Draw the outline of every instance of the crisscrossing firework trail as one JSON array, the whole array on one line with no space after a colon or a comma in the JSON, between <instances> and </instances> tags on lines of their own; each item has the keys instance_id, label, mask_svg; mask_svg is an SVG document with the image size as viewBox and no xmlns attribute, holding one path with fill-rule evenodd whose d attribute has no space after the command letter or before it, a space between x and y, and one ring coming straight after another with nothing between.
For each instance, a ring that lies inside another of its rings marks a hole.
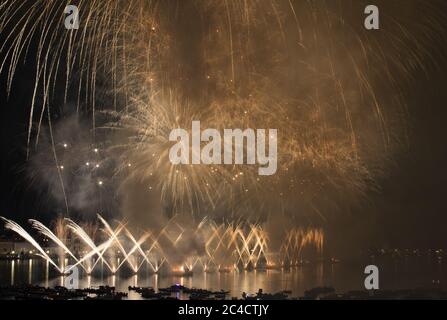
<instances>
[{"instance_id":1,"label":"crisscrossing firework trail","mask_svg":"<svg viewBox=\"0 0 447 320\"><path fill-rule=\"evenodd\" d=\"M269 236L261 225L245 223L219 223L206 219L202 220L192 231L183 227L173 216L159 231L147 230L137 236L129 230L128 223L119 220L113 228L104 218L98 215L101 230L100 234L88 234L88 228L83 227L70 219L62 219L57 222L57 227L54 233L38 220L29 220L31 225L41 236L50 240L54 245L44 249L38 241L16 222L2 217L6 229L13 231L30 243L35 249L36 255L46 260L60 273L66 273L78 266L90 275L100 263L113 274L126 266L133 272L138 273L145 264L150 271L155 273L163 271L178 273L191 272L198 269L205 271L229 271L239 269L282 267L296 266L302 261L302 249L307 246L315 249L317 253L322 254L324 235L321 229L304 229L296 228L286 231L284 239L278 251L270 247ZM181 244L187 242L191 235L203 250L198 249L185 251ZM71 265L67 265L70 258Z\"/></svg>"}]
</instances>

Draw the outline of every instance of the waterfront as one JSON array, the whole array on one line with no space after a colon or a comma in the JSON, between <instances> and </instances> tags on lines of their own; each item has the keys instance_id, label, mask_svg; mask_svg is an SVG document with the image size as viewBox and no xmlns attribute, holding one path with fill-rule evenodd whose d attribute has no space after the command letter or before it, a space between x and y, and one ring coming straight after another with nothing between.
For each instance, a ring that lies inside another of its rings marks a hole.
<instances>
[{"instance_id":1,"label":"waterfront","mask_svg":"<svg viewBox=\"0 0 447 320\"><path fill-rule=\"evenodd\" d=\"M266 292L274 293L286 290L291 292L290 297L301 297L305 291L315 287L328 286L336 288L337 292L345 292L353 290L364 290L363 283L365 276L362 272L368 261L351 263L341 262L336 264L328 263L311 263L286 270L265 270L218 272L209 273L198 272L186 277L158 274L154 274L142 269L139 274L127 273L125 269L114 275L110 274L106 269L102 268L90 276L80 273L79 288L94 288L104 285L116 287L117 291L129 293L128 299L135 300L142 299L139 294L132 291L128 292L128 286L152 287L156 290L178 284L191 288L200 288L210 290L226 290L231 291L227 298L236 297L240 298L242 293L255 294L261 288ZM441 259L430 256L412 256L403 258L383 257L370 262L376 263L381 271L380 276L380 289L395 290L414 288L437 288L446 289L447 277L447 268ZM47 287L64 286L64 279L51 269L43 259L34 259L18 260L0 260L0 286L19 285L37 285ZM182 299L187 298L179 293L178 298Z\"/></svg>"}]
</instances>

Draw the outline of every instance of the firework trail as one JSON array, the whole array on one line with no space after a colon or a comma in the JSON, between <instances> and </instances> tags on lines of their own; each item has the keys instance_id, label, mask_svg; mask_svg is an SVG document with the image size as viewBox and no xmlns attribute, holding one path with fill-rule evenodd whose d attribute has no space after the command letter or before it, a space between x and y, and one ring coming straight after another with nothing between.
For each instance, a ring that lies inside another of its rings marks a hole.
<instances>
[{"instance_id":1,"label":"firework trail","mask_svg":"<svg viewBox=\"0 0 447 320\"><path fill-rule=\"evenodd\" d=\"M81 240L85 242L88 246L98 257L97 263L100 260L108 267L110 271L114 272L115 268L108 263L104 258L103 255L108 246L106 246L103 250L98 247L97 247L93 240L90 237L83 228L71 220L67 218L67 227L75 233ZM112 244L114 239L110 240L110 244Z\"/></svg>"},{"instance_id":2,"label":"firework trail","mask_svg":"<svg viewBox=\"0 0 447 320\"><path fill-rule=\"evenodd\" d=\"M62 170L57 138L51 125L52 113L64 113L64 105L52 106L52 97L63 82L64 101L75 101L77 113L90 112L91 145L104 145L105 158L117 160L118 165L108 173L119 180L119 190L131 190L145 185L145 192L162 203L170 215L189 213L200 220L205 214L237 220L241 217L258 219L280 214L293 219L326 220L329 214L341 212L376 187L375 179L387 171L388 163L406 139L405 92L413 80L413 71L428 68L437 57L433 49L445 28L442 1L378 1L386 25L380 33L368 32L361 26L366 1L261 1L257 0L169 1L142 0L78 1L82 25L78 31L65 31L62 10L68 2L52 0L20 1L2 1L0 8L0 29L5 40L0 49L2 60L0 70L8 74L8 91L12 90L13 77L22 58L36 45L36 79L29 119L28 148L41 145L43 123L50 126L43 151L53 156L67 209L70 205L71 192ZM172 166L168 160L169 147L168 134L174 128L189 128L192 120L200 120L205 128L279 128L278 173L272 177L259 177L252 166ZM75 156L67 162L86 163Z\"/></svg>"},{"instance_id":3,"label":"firework trail","mask_svg":"<svg viewBox=\"0 0 447 320\"><path fill-rule=\"evenodd\" d=\"M0 217L0 218L5 224L5 228L15 232L22 237L27 241L40 253L37 254L46 260L54 266L58 271L62 273L63 269L60 268L48 255L31 235L15 222L11 220L9 220L3 217Z\"/></svg>"},{"instance_id":4,"label":"firework trail","mask_svg":"<svg viewBox=\"0 0 447 320\"><path fill-rule=\"evenodd\" d=\"M194 269L207 272L220 271L226 272L241 269L291 267L299 265L303 259L303 249L316 250L318 256L321 257L323 242L323 234L321 229L309 229L293 228L288 230L285 237L280 240L282 244L279 251L272 251L269 235L261 225L243 223L217 224L213 220L205 219L198 224L190 227L188 231L180 227L181 220L172 219L163 228L156 237L152 236L155 230L147 230L137 241L134 235L121 221L115 231L111 229L106 232L107 237L103 242L99 237L92 239L86 235L89 232L70 220L63 224L67 230L74 230L65 243L43 224L35 220L30 220L32 227L44 236L54 241L56 247L45 252L35 239L14 221L0 217L5 223L6 228L16 233L27 241L38 251L36 255L48 261L62 274L66 274L76 266L80 266L89 274L95 271L98 261L103 261L111 273L116 274L127 262L134 273L138 273L146 262L150 272L158 273L163 264L169 273L179 273L190 272ZM75 238L71 236L80 237L84 242L88 243L89 249L77 257ZM115 254L108 250L116 246L122 250L115 266ZM62 263L60 267L50 258L55 253ZM131 248L127 253L122 244L131 241ZM97 217L104 225L110 226L102 217ZM66 266L64 261L72 260L71 266ZM196 242L194 250L190 246L190 242ZM96 255L97 259L94 265L90 262ZM119 236L124 229L126 237ZM150 248L146 251L143 247ZM58 254L62 249L62 255ZM138 261L141 255L142 261Z\"/></svg>"},{"instance_id":5,"label":"firework trail","mask_svg":"<svg viewBox=\"0 0 447 320\"><path fill-rule=\"evenodd\" d=\"M36 220L32 219L29 220L29 221L33 227L43 235L47 237L53 241L59 248L63 250L63 254L59 258L64 257L66 253L71 257L78 263L78 259L62 241L61 238L57 237L52 231L40 222ZM60 263L63 264L65 259L60 259ZM60 270L64 270L64 265L62 265Z\"/></svg>"}]
</instances>

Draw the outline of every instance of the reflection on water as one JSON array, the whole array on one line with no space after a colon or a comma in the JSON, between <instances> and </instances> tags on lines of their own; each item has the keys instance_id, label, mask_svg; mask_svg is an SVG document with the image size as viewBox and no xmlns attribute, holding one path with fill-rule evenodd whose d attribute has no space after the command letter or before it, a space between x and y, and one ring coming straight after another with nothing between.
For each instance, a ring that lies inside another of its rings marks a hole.
<instances>
[{"instance_id":1,"label":"reflection on water","mask_svg":"<svg viewBox=\"0 0 447 320\"><path fill-rule=\"evenodd\" d=\"M15 261L14 259L11 263L11 267L10 270L11 268L10 283L12 287L14 284L14 279L15 275L14 277L15 267Z\"/></svg>"},{"instance_id":2,"label":"reflection on water","mask_svg":"<svg viewBox=\"0 0 447 320\"><path fill-rule=\"evenodd\" d=\"M111 275L104 267L91 275L80 273L80 282L80 288L96 287L103 285L115 286L118 291L127 292L128 286L152 287L157 290L177 283L187 287L194 287L217 291L222 289L231 291L231 296L240 297L242 292L255 293L261 288L266 292L278 292L284 290L291 290L293 297L301 296L306 290L319 286L333 286L340 292L363 289L364 275L364 268L368 263L341 263L337 264L323 263L310 264L288 270L270 270L236 271L225 273L211 273L197 272L189 277L173 276L151 273L147 270L142 270L138 275L128 274L123 270L119 274ZM437 286L444 288L447 281L447 271L442 261L419 258L393 260L375 261L380 270L380 281L381 289L400 289ZM64 278L55 273L46 261L39 259L30 259L26 260L0 260L0 286L30 284L51 287L64 284ZM140 299L140 295L134 292L129 292L129 299Z\"/></svg>"}]
</instances>

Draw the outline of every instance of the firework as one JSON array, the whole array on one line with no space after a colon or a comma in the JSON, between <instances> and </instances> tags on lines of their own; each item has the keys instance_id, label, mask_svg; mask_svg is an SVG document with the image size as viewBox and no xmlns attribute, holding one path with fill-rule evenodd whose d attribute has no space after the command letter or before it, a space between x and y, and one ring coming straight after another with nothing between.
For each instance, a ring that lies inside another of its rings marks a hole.
<instances>
[{"instance_id":1,"label":"firework","mask_svg":"<svg viewBox=\"0 0 447 320\"><path fill-rule=\"evenodd\" d=\"M105 239L98 236L92 239L82 227L67 218L65 225L66 233L69 229L74 233L63 241L41 222L34 220L30 220L31 226L41 234L54 242L57 248L45 251L39 244L37 240L14 221L3 218L6 228L16 233L27 241L38 251L37 255L48 261L61 273L67 273L79 265L88 274L93 273L100 260L113 275L127 264L133 273L138 273L144 264L148 265L150 271L155 273L160 272L162 266L166 264L167 272L191 272L199 269L204 272L281 267L294 267L301 263L304 248L312 248L321 258L324 236L321 229L286 229L285 236L278 251L271 245L268 232L261 225L241 223L218 224L208 219L202 220L199 224L190 226L188 231L181 227L179 218L172 219L160 230L146 230L137 241L133 232L127 228L123 222L119 222L114 230L106 220L98 216L99 221L105 226ZM87 250L83 250L76 255L75 242L76 237L80 239L89 246ZM65 264L70 258L72 262L70 266ZM57 260L51 258L56 253ZM97 262L90 263L93 258ZM124 249L130 245L130 250ZM63 265L58 266L57 262Z\"/></svg>"},{"instance_id":2,"label":"firework","mask_svg":"<svg viewBox=\"0 0 447 320\"><path fill-rule=\"evenodd\" d=\"M33 143L45 153L55 168L53 180L60 184L65 204L69 212L77 184L67 181L67 168L100 163L76 156L63 161L53 118L54 112L64 113L65 106L53 106L51 97L62 88L65 101L75 102L77 115L89 110L90 141L85 145L103 145L104 158L117 164L103 175L116 179L116 190L134 190L143 186L145 191L133 196L130 191L124 193L131 203L145 197L158 200L167 215L190 214L199 221L206 215L221 218L257 220L281 214L301 222L305 218L325 220L329 213L343 211L343 206L353 204L375 187L376 178L387 170L387 164L405 139L405 89L414 68L426 68L433 56L430 49L442 27L443 14L420 14L420 7L433 13L441 2L412 1L403 12L399 6L385 1L378 4L383 10L394 13L383 33L367 33L347 11L362 14L366 1L247 1L243 0L201 1L157 1L153 0L121 1L79 1L81 16L80 30L66 31L61 18L66 2L55 0L10 1L0 4L0 28L5 39L0 51L2 58L1 71L9 73L8 90L12 89L13 77L20 61L36 43L36 78L29 120L28 151ZM211 128L278 128L278 174L268 178L259 177L252 166L174 166L168 161L169 133L174 128L189 128L194 119ZM101 187L94 191L104 197L105 179L96 176L89 182ZM82 233L81 237L94 249L88 235ZM43 138L43 123L50 133ZM131 250L140 250L137 240ZM245 265L251 256L242 258ZM405 50L406 60L400 57ZM63 88L58 84L63 79Z\"/></svg>"}]
</instances>

